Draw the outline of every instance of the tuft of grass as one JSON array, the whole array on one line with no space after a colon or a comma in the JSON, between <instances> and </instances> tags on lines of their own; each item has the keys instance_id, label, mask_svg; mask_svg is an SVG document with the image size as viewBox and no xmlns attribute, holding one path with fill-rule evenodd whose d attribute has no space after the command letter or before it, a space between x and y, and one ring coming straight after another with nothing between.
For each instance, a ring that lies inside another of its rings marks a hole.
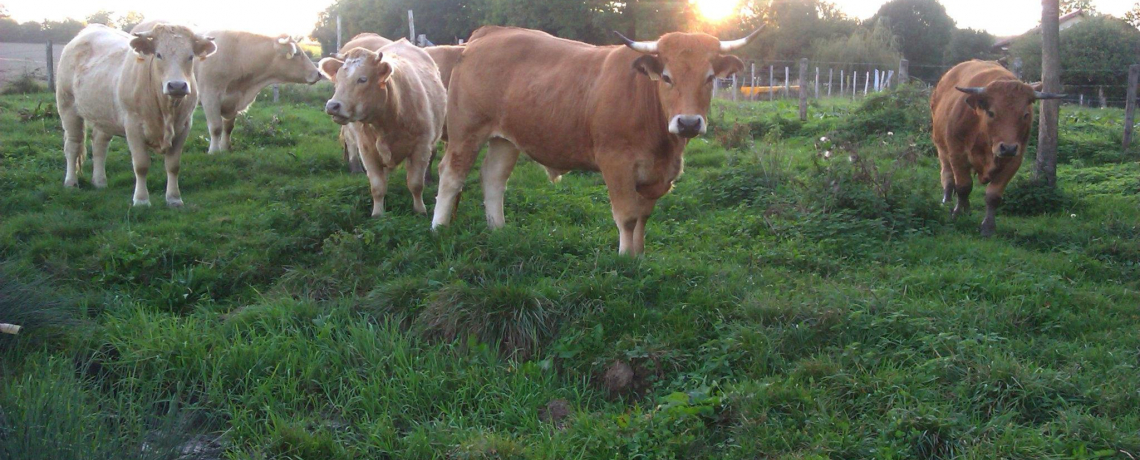
<instances>
[{"instance_id":1,"label":"tuft of grass","mask_svg":"<svg viewBox=\"0 0 1140 460\"><path fill-rule=\"evenodd\" d=\"M18 77L7 82L0 90L0 95L24 95L49 92L46 84L40 80L37 76L30 72L24 72Z\"/></svg>"}]
</instances>

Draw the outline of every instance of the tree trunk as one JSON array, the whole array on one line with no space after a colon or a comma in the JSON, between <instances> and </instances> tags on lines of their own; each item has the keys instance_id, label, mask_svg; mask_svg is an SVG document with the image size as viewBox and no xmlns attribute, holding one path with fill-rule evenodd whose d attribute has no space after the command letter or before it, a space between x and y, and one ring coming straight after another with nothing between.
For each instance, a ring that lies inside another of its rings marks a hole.
<instances>
[{"instance_id":1,"label":"tree trunk","mask_svg":"<svg viewBox=\"0 0 1140 460\"><path fill-rule=\"evenodd\" d=\"M1045 181L1051 188L1056 186L1057 135L1060 100L1044 100L1039 102L1040 106L1038 147L1035 167L1036 179ZM1059 0L1042 0L1042 19L1041 23L1042 41L1042 79L1044 92L1061 93L1059 43Z\"/></svg>"}]
</instances>

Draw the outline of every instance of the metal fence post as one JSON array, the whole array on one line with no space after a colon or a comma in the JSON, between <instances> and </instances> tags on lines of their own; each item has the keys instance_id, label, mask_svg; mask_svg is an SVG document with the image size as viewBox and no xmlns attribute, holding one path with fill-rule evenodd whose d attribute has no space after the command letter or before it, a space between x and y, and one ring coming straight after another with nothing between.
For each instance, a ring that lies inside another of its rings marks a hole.
<instances>
[{"instance_id":1,"label":"metal fence post","mask_svg":"<svg viewBox=\"0 0 1140 460\"><path fill-rule=\"evenodd\" d=\"M49 90L54 92L55 88L54 56L53 47L53 43L49 40L46 46L46 65Z\"/></svg>"},{"instance_id":2,"label":"metal fence post","mask_svg":"<svg viewBox=\"0 0 1140 460\"><path fill-rule=\"evenodd\" d=\"M1140 64L1134 64L1129 67L1125 115L1123 141L1123 148L1126 152L1130 146L1135 118L1137 91L1137 85L1140 84Z\"/></svg>"}]
</instances>

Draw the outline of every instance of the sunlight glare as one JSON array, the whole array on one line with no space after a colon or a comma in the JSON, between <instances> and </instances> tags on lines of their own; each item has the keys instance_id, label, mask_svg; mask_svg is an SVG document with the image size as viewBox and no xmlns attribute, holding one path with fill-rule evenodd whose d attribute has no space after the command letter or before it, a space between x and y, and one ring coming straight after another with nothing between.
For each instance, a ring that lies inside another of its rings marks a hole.
<instances>
[{"instance_id":1,"label":"sunlight glare","mask_svg":"<svg viewBox=\"0 0 1140 460\"><path fill-rule=\"evenodd\" d=\"M691 0L695 4L700 14L706 21L713 22L720 22L738 13L739 9L739 0Z\"/></svg>"}]
</instances>

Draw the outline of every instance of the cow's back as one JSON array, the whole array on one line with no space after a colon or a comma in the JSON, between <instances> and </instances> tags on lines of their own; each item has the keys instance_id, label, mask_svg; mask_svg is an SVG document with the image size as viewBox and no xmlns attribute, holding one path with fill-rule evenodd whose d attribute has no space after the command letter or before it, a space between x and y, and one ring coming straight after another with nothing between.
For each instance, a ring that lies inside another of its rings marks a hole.
<instances>
[{"instance_id":1,"label":"cow's back","mask_svg":"<svg viewBox=\"0 0 1140 460\"><path fill-rule=\"evenodd\" d=\"M361 33L354 37L343 45L339 52L344 53L355 48L364 48L372 51L376 51L393 43L391 40L374 33Z\"/></svg>"},{"instance_id":2,"label":"cow's back","mask_svg":"<svg viewBox=\"0 0 1140 460\"><path fill-rule=\"evenodd\" d=\"M413 45L406 40L402 39L379 49L385 61L389 61L395 65L396 69L393 74L391 84L401 93L398 99L401 105L398 109L398 116L402 118L406 117L419 119L431 132L432 142L438 141L441 135L446 112L446 91L440 78L438 69L432 58L422 49ZM408 123L406 118L400 122Z\"/></svg>"},{"instance_id":3,"label":"cow's back","mask_svg":"<svg viewBox=\"0 0 1140 460\"><path fill-rule=\"evenodd\" d=\"M441 80L445 88L449 87L449 84L453 69L460 59L461 55L466 46L458 45L440 45L429 47L424 49L432 58L439 70Z\"/></svg>"},{"instance_id":4,"label":"cow's back","mask_svg":"<svg viewBox=\"0 0 1140 460\"><path fill-rule=\"evenodd\" d=\"M448 110L461 112L449 115L449 124L462 119L464 125L478 124L495 135L506 138L544 165L561 169L596 169L592 155L589 116L598 80L603 78L602 69L613 50L557 38L541 32L507 27L487 26L476 31L453 72L449 89ZM449 137L466 128L450 126Z\"/></svg>"},{"instance_id":5,"label":"cow's back","mask_svg":"<svg viewBox=\"0 0 1140 460\"><path fill-rule=\"evenodd\" d=\"M86 28L64 47L60 60L57 84L57 103L73 106L77 113L87 121L105 132L122 135L120 109L117 98L118 82L124 66L132 63L130 59L130 35L115 29L99 25L93 25Z\"/></svg>"},{"instance_id":6,"label":"cow's back","mask_svg":"<svg viewBox=\"0 0 1140 460\"><path fill-rule=\"evenodd\" d=\"M1002 80L1017 80L1013 74L996 62L988 61L972 60L957 65L950 70L942 77L932 93L931 102L931 111L933 120L935 140L938 141L959 127L970 110L966 101L968 95L956 89L956 87L984 87L995 81Z\"/></svg>"}]
</instances>

